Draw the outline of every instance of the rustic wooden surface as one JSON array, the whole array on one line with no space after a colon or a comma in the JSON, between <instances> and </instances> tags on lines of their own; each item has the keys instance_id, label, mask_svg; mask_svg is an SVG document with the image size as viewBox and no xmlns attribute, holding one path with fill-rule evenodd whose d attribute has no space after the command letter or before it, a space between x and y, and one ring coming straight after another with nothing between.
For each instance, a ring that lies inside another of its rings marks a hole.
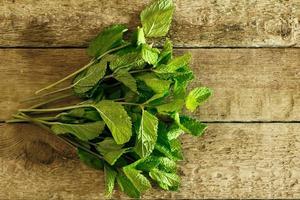
<instances>
[{"instance_id":1,"label":"rustic wooden surface","mask_svg":"<svg viewBox=\"0 0 300 200\"><path fill-rule=\"evenodd\" d=\"M193 115L197 118L209 122L209 129L204 137L195 139L186 135L182 139L186 159L180 163L180 173L182 177L182 186L179 192L166 192L156 189L147 192L143 197L149 199L157 198L174 199L223 198L300 198L300 80L300 25L300 0L281 1L277 0L226 1L220 0L174 0L176 4L175 20L169 35L175 42L178 54L189 51L193 54L192 66L197 76L192 85L206 85L214 89L214 97ZM150 0L141 1L135 0L118 0L104 1L86 0L82 1L64 0L35 1L31 0L0 0L0 119L8 118L18 108L27 106L19 102L41 87L54 81L85 64L88 60L83 47L104 27L116 22L128 24L132 27L138 25L138 13ZM29 125L19 125L15 126L0 124L0 199L103 199L104 182L102 172L89 169L78 161L74 151L51 135ZM126 197L116 191L115 195L117 199ZM242 47L266 47L264 48L240 48Z\"/></svg>"},{"instance_id":2,"label":"rustic wooden surface","mask_svg":"<svg viewBox=\"0 0 300 200\"><path fill-rule=\"evenodd\" d=\"M262 46L278 46L282 47L291 46L300 46L300 31L299 27L300 7L300 0L252 0L248 1L232 0L228 1L220 0L174 0L176 3L176 13L170 36L175 42L176 46L195 47L208 47L233 46L237 47ZM6 46L85 46L102 28L117 22L127 24L132 28L139 24L138 16L142 8L152 0L114 0L106 1L86 0L82 1L60 0L43 1L39 0L0 0L0 45Z\"/></svg>"},{"instance_id":3,"label":"rustic wooden surface","mask_svg":"<svg viewBox=\"0 0 300 200\"><path fill-rule=\"evenodd\" d=\"M147 199L160 198L188 199L211 198L300 198L300 185L299 181L300 175L300 133L299 124L287 124L283 123L271 124L260 124L254 123L250 124L232 123L230 124L210 124L207 133L204 137L196 139L186 135L182 139L186 159L180 165L180 173L182 177L182 186L179 192L163 192L159 189L153 189L142 196ZM103 199L104 188L102 171L91 170L82 164L76 159L65 159L54 151L40 138L19 148L23 153L16 159L2 156L0 160L1 164L0 179L0 199L53 199ZM37 128L18 128L25 140L29 141L27 134L33 134L32 131L41 134ZM3 125L0 129L5 134L9 129ZM115 198L125 197L116 191ZM39 147L39 152L31 150Z\"/></svg>"}]
</instances>

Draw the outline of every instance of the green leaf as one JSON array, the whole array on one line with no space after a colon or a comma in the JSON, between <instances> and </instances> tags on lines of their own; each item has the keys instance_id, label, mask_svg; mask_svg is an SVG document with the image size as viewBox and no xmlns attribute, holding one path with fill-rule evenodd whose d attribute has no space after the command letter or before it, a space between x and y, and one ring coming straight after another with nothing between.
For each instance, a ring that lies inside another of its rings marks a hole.
<instances>
[{"instance_id":1,"label":"green leaf","mask_svg":"<svg viewBox=\"0 0 300 200\"><path fill-rule=\"evenodd\" d=\"M92 121L97 121L101 120L101 118L98 112L94 110L86 110L83 116L82 117L82 118Z\"/></svg>"},{"instance_id":2,"label":"green leaf","mask_svg":"<svg viewBox=\"0 0 300 200\"><path fill-rule=\"evenodd\" d=\"M178 160L182 160L183 158L183 157L181 152L172 152L172 151L169 146L166 145L161 143L156 143L155 145L155 149L162 154L167 157L171 159L176 161Z\"/></svg>"},{"instance_id":3,"label":"green leaf","mask_svg":"<svg viewBox=\"0 0 300 200\"><path fill-rule=\"evenodd\" d=\"M97 150L102 154L104 158L110 165L114 165L117 160L127 151L127 147L123 149L123 145L119 145L115 142L113 138L108 137L103 140L103 141L98 143L97 146Z\"/></svg>"},{"instance_id":4,"label":"green leaf","mask_svg":"<svg viewBox=\"0 0 300 200\"><path fill-rule=\"evenodd\" d=\"M137 164L136 164L135 168L138 170L149 172L152 169L156 167L160 164L160 160L159 157L151 155L143 159L138 160Z\"/></svg>"},{"instance_id":5,"label":"green leaf","mask_svg":"<svg viewBox=\"0 0 300 200\"><path fill-rule=\"evenodd\" d=\"M168 130L166 134L169 141L176 139L181 135L183 134L183 130L175 123L173 124L172 125L168 127Z\"/></svg>"},{"instance_id":6,"label":"green leaf","mask_svg":"<svg viewBox=\"0 0 300 200\"><path fill-rule=\"evenodd\" d=\"M182 148L181 147L181 143L179 139L173 139L169 141L170 148L172 152L181 152Z\"/></svg>"},{"instance_id":7,"label":"green leaf","mask_svg":"<svg viewBox=\"0 0 300 200\"><path fill-rule=\"evenodd\" d=\"M142 158L146 157L146 156L150 155L154 148L155 142L156 144L157 135L158 119L153 115L147 111L143 110L139 130L138 129L136 144L134 148L135 152Z\"/></svg>"},{"instance_id":8,"label":"green leaf","mask_svg":"<svg viewBox=\"0 0 300 200\"><path fill-rule=\"evenodd\" d=\"M79 148L77 149L77 153L79 157L79 158L83 163L92 168L99 170L103 169L104 165L104 162L100 159L93 155Z\"/></svg>"},{"instance_id":9,"label":"green leaf","mask_svg":"<svg viewBox=\"0 0 300 200\"><path fill-rule=\"evenodd\" d=\"M56 122L50 123L53 124L50 129L56 134L65 134L69 133L75 136L79 139L83 141L87 141L95 138L100 134L101 134L104 129L105 124L104 123L103 121L97 121L99 122L94 122L82 124L67 124Z\"/></svg>"},{"instance_id":10,"label":"green leaf","mask_svg":"<svg viewBox=\"0 0 300 200\"><path fill-rule=\"evenodd\" d=\"M151 185L148 179L142 174L141 175L141 171L135 169L127 166L128 167L123 167L123 170L128 179L130 180L137 190L141 193L142 193L151 188Z\"/></svg>"},{"instance_id":11,"label":"green leaf","mask_svg":"<svg viewBox=\"0 0 300 200\"><path fill-rule=\"evenodd\" d=\"M185 102L184 101L183 99L174 99L174 100L168 103L163 104L156 106L157 111L161 114L166 114L170 113L177 112L181 111L183 107Z\"/></svg>"},{"instance_id":12,"label":"green leaf","mask_svg":"<svg viewBox=\"0 0 300 200\"><path fill-rule=\"evenodd\" d=\"M140 193L132 183L127 177L121 174L120 173L117 177L117 182L122 192L126 193L129 197L134 198L140 198Z\"/></svg>"},{"instance_id":13,"label":"green leaf","mask_svg":"<svg viewBox=\"0 0 300 200\"><path fill-rule=\"evenodd\" d=\"M115 181L117 176L117 172L111 167L106 164L104 166L105 182L105 197L107 198L111 198L114 189Z\"/></svg>"},{"instance_id":14,"label":"green leaf","mask_svg":"<svg viewBox=\"0 0 300 200\"><path fill-rule=\"evenodd\" d=\"M114 77L117 80L122 83L132 91L136 93L138 93L137 88L136 80L134 78L127 70L121 70L117 71Z\"/></svg>"},{"instance_id":15,"label":"green leaf","mask_svg":"<svg viewBox=\"0 0 300 200\"><path fill-rule=\"evenodd\" d=\"M95 109L85 108L75 108L77 109L73 109L66 113L61 113L56 116L57 118L61 119L66 116L68 117L82 119L95 122L101 120L101 118L99 114Z\"/></svg>"},{"instance_id":16,"label":"green leaf","mask_svg":"<svg viewBox=\"0 0 300 200\"><path fill-rule=\"evenodd\" d=\"M96 63L89 67L87 71L84 75L77 76L74 80L73 87L75 93L79 95L81 95L91 90L104 76L106 72L107 65L107 61L105 58L98 63Z\"/></svg>"},{"instance_id":17,"label":"green leaf","mask_svg":"<svg viewBox=\"0 0 300 200\"><path fill-rule=\"evenodd\" d=\"M153 168L157 168L163 171L168 172L176 172L177 168L177 166L176 162L166 157L162 157L151 155L143 159L138 160L135 165L135 167L138 171L139 170L147 172L151 171Z\"/></svg>"},{"instance_id":18,"label":"green leaf","mask_svg":"<svg viewBox=\"0 0 300 200\"><path fill-rule=\"evenodd\" d=\"M151 103L152 104L158 101L159 102L168 94L166 93L159 93L161 94L156 94L154 95L143 104L150 104Z\"/></svg>"},{"instance_id":19,"label":"green leaf","mask_svg":"<svg viewBox=\"0 0 300 200\"><path fill-rule=\"evenodd\" d=\"M159 165L157 167L159 170L167 172L174 173L177 171L177 166L176 162L172 160L167 157L159 157Z\"/></svg>"},{"instance_id":20,"label":"green leaf","mask_svg":"<svg viewBox=\"0 0 300 200\"><path fill-rule=\"evenodd\" d=\"M190 111L194 111L197 107L205 102L212 94L212 90L206 87L198 87L200 88L196 88L191 91L186 98L186 108L190 110Z\"/></svg>"},{"instance_id":21,"label":"green leaf","mask_svg":"<svg viewBox=\"0 0 300 200\"><path fill-rule=\"evenodd\" d=\"M142 11L140 16L141 18L141 22L146 36L149 37L158 37L165 36L169 30L171 24L174 7L172 0L157 0L152 3L152 4Z\"/></svg>"},{"instance_id":22,"label":"green leaf","mask_svg":"<svg viewBox=\"0 0 300 200\"><path fill-rule=\"evenodd\" d=\"M165 123L161 122L160 122L158 127L158 135L157 142L155 145L155 149L162 154L169 158L173 160L182 160L183 158L182 151L181 153L181 148L180 144L175 144L180 146L173 146L175 145L170 142L175 139L170 140L169 137L172 138L176 138L176 134L178 138L179 134L177 133L173 133L170 131L174 128L169 128Z\"/></svg>"},{"instance_id":23,"label":"green leaf","mask_svg":"<svg viewBox=\"0 0 300 200\"><path fill-rule=\"evenodd\" d=\"M182 56L178 57L177 57L173 59L166 65L161 65L157 67L154 71L157 73L161 74L168 73L174 73L178 72L179 69L184 67L188 65L190 61L191 57L191 54L189 53L187 53Z\"/></svg>"},{"instance_id":24,"label":"green leaf","mask_svg":"<svg viewBox=\"0 0 300 200\"><path fill-rule=\"evenodd\" d=\"M171 81L166 80L162 80L157 77L154 73L146 73L141 75L140 75L136 77L138 79L142 81L151 89L156 93L159 94L168 92L170 87Z\"/></svg>"},{"instance_id":25,"label":"green leaf","mask_svg":"<svg viewBox=\"0 0 300 200\"><path fill-rule=\"evenodd\" d=\"M137 51L133 51L135 52L131 52L121 55L115 55L111 56L111 61L109 66L111 70L115 72L116 71L122 69L128 70L135 69L142 69L144 66L145 62L142 57L141 54L141 52Z\"/></svg>"},{"instance_id":26,"label":"green leaf","mask_svg":"<svg viewBox=\"0 0 300 200\"><path fill-rule=\"evenodd\" d=\"M157 181L158 185L162 188L166 190L177 190L180 184L180 178L177 174L173 173L170 173L164 172L158 169L155 168L150 171L149 175L153 180Z\"/></svg>"},{"instance_id":27,"label":"green leaf","mask_svg":"<svg viewBox=\"0 0 300 200\"><path fill-rule=\"evenodd\" d=\"M175 116L175 120L181 129L186 132L195 136L202 136L205 131L207 127L206 125L193 118L191 118L187 116L179 116L178 112Z\"/></svg>"},{"instance_id":28,"label":"green leaf","mask_svg":"<svg viewBox=\"0 0 300 200\"><path fill-rule=\"evenodd\" d=\"M103 100L93 105L93 106L99 113L103 120L110 130L114 139L115 140L117 144L123 144L129 141L132 135L132 125L131 120L124 108L118 103L108 100Z\"/></svg>"},{"instance_id":29,"label":"green leaf","mask_svg":"<svg viewBox=\"0 0 300 200\"><path fill-rule=\"evenodd\" d=\"M103 54L109 50L117 47L123 44L123 33L127 31L127 28L123 25L113 25L103 30L90 44L87 50L88 55L89 55L93 57L97 57Z\"/></svg>"},{"instance_id":30,"label":"green leaf","mask_svg":"<svg viewBox=\"0 0 300 200\"><path fill-rule=\"evenodd\" d=\"M173 45L171 41L167 38L163 47L163 49L160 54L157 62L157 65L165 64L166 65L173 57Z\"/></svg>"},{"instance_id":31,"label":"green leaf","mask_svg":"<svg viewBox=\"0 0 300 200\"><path fill-rule=\"evenodd\" d=\"M136 31L133 34L133 36L132 43L137 45L138 46L142 44L145 44L146 42L146 40L144 34L143 28L137 27Z\"/></svg>"},{"instance_id":32,"label":"green leaf","mask_svg":"<svg viewBox=\"0 0 300 200\"><path fill-rule=\"evenodd\" d=\"M183 73L179 74L174 77L173 78L175 83L173 88L174 96L179 98L179 97L181 98L186 95L186 89L190 81L194 79L194 76L192 71L188 71L187 73Z\"/></svg>"},{"instance_id":33,"label":"green leaf","mask_svg":"<svg viewBox=\"0 0 300 200\"><path fill-rule=\"evenodd\" d=\"M82 118L84 116L85 112L85 108L75 108L77 109L73 109L68 112L67 115L73 117Z\"/></svg>"},{"instance_id":34,"label":"green leaf","mask_svg":"<svg viewBox=\"0 0 300 200\"><path fill-rule=\"evenodd\" d=\"M142 44L142 57L148 64L155 65L157 62L159 53L160 53L158 49L150 47L150 46L146 44Z\"/></svg>"}]
</instances>

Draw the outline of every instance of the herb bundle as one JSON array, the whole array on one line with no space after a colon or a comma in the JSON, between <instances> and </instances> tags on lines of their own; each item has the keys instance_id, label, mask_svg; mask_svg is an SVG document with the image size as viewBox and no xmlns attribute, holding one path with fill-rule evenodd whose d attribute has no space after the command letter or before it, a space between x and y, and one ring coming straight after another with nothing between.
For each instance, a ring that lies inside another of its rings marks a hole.
<instances>
[{"instance_id":1,"label":"herb bundle","mask_svg":"<svg viewBox=\"0 0 300 200\"><path fill-rule=\"evenodd\" d=\"M28 122L36 124L50 131L69 144L77 148L77 152L80 160L89 166L100 170L104 169L105 177L105 193L107 197L111 197L116 183L129 197L139 198L142 193L151 188L150 180L165 190L177 190L180 184L180 178L177 174L177 166L176 162L183 159L179 136L185 133L200 137L204 132L206 125L193 118L180 114L183 108L193 111L200 105L208 99L212 92L209 88L199 87L187 92L188 85L194 77L193 73L189 66L191 55L187 54L177 57L173 56L172 42L166 38L162 49L158 49L147 43L147 39L166 36L170 26L174 9L173 0L157 0L141 12L141 27L137 27L131 36L130 40L124 40L124 34L128 29L123 25L114 25L107 28L98 35L89 45L87 52L92 58L88 64L77 71L49 86L38 91L40 93L50 89L66 80L73 79L72 83L67 87L41 95L40 97L44 97L68 90L72 90L72 94L81 98L80 103L63 107L49 108L41 108L47 104L60 98L68 98L70 95L62 95L46 101L27 109L22 109L7 123Z\"/></svg>"}]
</instances>

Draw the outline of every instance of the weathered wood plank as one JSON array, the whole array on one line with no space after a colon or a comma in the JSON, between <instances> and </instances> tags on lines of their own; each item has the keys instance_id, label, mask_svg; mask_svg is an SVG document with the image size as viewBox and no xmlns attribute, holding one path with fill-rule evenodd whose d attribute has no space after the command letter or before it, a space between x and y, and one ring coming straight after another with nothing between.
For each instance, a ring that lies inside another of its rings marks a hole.
<instances>
[{"instance_id":1,"label":"weathered wood plank","mask_svg":"<svg viewBox=\"0 0 300 200\"><path fill-rule=\"evenodd\" d=\"M300 124L243 124L210 124L207 133L201 138L194 138L186 134L182 139L186 160L181 162L180 172L182 179L182 185L179 192L164 192L158 189L154 189L146 193L143 197L148 199L161 198L196 199L201 198L300 198L300 186L299 182L300 176L300 160L299 156L300 142ZM64 159L48 146L42 143L44 137L40 135L38 141L27 139L27 145L44 146L35 149L29 148L24 147L21 155L17 159L13 159L1 156L0 185L0 199L103 199L104 188L103 173L87 168L76 159ZM29 127L24 127L18 131L26 139L26 134L39 129ZM10 134L9 129L6 125L0 126L1 140L5 133ZM115 197L120 198L125 196L116 193ZM47 159L41 156L40 154L48 155ZM27 153L29 149L33 152Z\"/></svg>"},{"instance_id":2,"label":"weathered wood plank","mask_svg":"<svg viewBox=\"0 0 300 200\"><path fill-rule=\"evenodd\" d=\"M270 121L274 120L283 121L300 120L300 96L299 92L300 84L300 49L195 49L190 51L193 57L192 66L197 78L193 83L194 86L205 85L211 87L214 91L214 95L207 104L193 114L198 117L206 121ZM88 59L83 49L2 49L0 52L0 83L2 87L0 94L0 119L8 118L17 108L24 107L19 101L32 95L34 91L68 74L86 63ZM186 50L181 50L176 52L182 54Z\"/></svg>"},{"instance_id":3,"label":"weathered wood plank","mask_svg":"<svg viewBox=\"0 0 300 200\"><path fill-rule=\"evenodd\" d=\"M299 27L300 11L300 0L283 1L273 0L257 0L245 1L233 0L229 1L217 0L173 0L176 4L176 13L170 36L174 41L176 46L195 47L212 47L229 46L234 47L281 46L300 46L300 31ZM101 1L91 0L79 1L61 0L39 1L25 0L21 1L9 0L2 0L0 3L0 46L37 46L41 47L48 46L86 46L89 41L103 28L114 23L121 23L128 24L130 28L134 27L139 24L138 15L144 6L148 4L151 0L131 0L130 3L126 0L119 0Z\"/></svg>"}]
</instances>

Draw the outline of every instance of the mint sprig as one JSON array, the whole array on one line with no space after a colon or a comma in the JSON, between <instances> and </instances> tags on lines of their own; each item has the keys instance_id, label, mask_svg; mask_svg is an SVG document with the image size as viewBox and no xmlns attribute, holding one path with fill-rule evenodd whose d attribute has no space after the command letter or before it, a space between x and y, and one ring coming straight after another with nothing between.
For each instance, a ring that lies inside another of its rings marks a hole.
<instances>
[{"instance_id":1,"label":"mint sprig","mask_svg":"<svg viewBox=\"0 0 300 200\"><path fill-rule=\"evenodd\" d=\"M148 38L165 37L171 25L172 16L175 8L172 0L156 0L141 13L141 26L136 28L129 40L124 39L123 34L129 30L123 25L112 25L101 32L89 45L87 52L92 59L87 65L58 81L36 92L37 93L45 92L30 99L45 99L46 100L26 109L20 109L13 119L7 121L7 123L33 123L51 132L70 145L76 148L80 160L87 165L98 170L105 170L105 196L108 198L112 197L116 182L122 192L133 198L139 198L153 183L165 190L177 190L180 185L180 178L177 172L177 161L183 159L180 136L185 133L200 137L204 132L207 126L196 119L181 114L184 108L193 112L211 96L212 90L206 87L197 87L188 92L188 86L195 76L190 67L191 56L189 53L179 56L174 56L172 41L166 38L162 49L154 48L152 44L147 43ZM74 95L81 100L78 104L61 107L43 107L61 99L69 98ZM45 93L48 90L73 77L73 80L69 86ZM46 99L49 95L54 97ZM67 94L57 95L62 92Z\"/></svg>"}]
</instances>

